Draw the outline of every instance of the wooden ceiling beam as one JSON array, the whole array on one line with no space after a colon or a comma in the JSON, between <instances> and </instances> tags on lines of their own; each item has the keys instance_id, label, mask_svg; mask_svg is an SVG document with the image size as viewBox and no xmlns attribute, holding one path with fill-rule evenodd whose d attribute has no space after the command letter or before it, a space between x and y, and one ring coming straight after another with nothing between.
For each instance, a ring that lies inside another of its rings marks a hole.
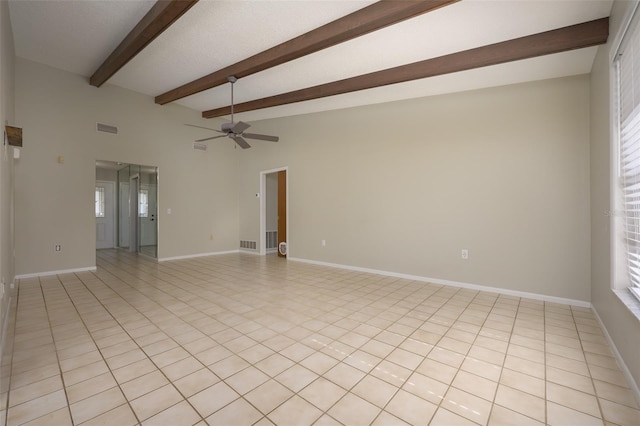
<instances>
[{"instance_id":1,"label":"wooden ceiling beam","mask_svg":"<svg viewBox=\"0 0 640 426\"><path fill-rule=\"evenodd\" d=\"M371 73L307 88L234 105L234 112L238 113L310 100L378 87L499 64L603 44L607 41L609 29L609 18L596 20L493 44ZM202 117L207 118L219 117L230 114L230 106L203 111Z\"/></svg>"},{"instance_id":2,"label":"wooden ceiling beam","mask_svg":"<svg viewBox=\"0 0 640 426\"><path fill-rule=\"evenodd\" d=\"M168 28L199 0L158 0L145 16L141 20L124 39L120 44L100 66L90 78L90 84L94 86L99 87L103 84L147 46L152 41Z\"/></svg>"},{"instance_id":3,"label":"wooden ceiling beam","mask_svg":"<svg viewBox=\"0 0 640 426\"><path fill-rule=\"evenodd\" d=\"M155 102L162 105L227 83L227 77L234 76L241 78L310 54L346 41L459 1L460 0L413 0L409 1L387 0L382 0L361 9L274 47L167 92L156 97Z\"/></svg>"}]
</instances>

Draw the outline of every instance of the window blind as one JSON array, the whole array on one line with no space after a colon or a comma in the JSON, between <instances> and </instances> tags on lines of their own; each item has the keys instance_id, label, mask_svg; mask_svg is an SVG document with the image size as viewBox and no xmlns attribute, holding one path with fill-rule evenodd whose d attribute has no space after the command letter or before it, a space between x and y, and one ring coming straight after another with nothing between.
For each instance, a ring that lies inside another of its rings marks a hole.
<instances>
[{"instance_id":1,"label":"window blind","mask_svg":"<svg viewBox=\"0 0 640 426\"><path fill-rule=\"evenodd\" d=\"M626 256L631 292L640 300L640 37L638 13L636 13L622 40L615 63L618 80L617 89L618 153L619 161L618 170L619 182L621 186L623 211L621 213L623 217Z\"/></svg>"}]
</instances>

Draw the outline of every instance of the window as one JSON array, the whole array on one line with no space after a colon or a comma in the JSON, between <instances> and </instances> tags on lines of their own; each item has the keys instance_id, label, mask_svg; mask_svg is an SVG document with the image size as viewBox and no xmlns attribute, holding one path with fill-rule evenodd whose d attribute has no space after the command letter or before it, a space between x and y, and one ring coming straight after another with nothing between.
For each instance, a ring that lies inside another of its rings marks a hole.
<instances>
[{"instance_id":1,"label":"window","mask_svg":"<svg viewBox=\"0 0 640 426\"><path fill-rule=\"evenodd\" d=\"M614 61L617 78L617 91L616 95L617 103L616 119L617 129L617 175L620 210L615 210L622 226L623 243L620 249L625 254L628 280L628 287L635 296L640 300L640 24L638 13L634 13L634 17L630 20L630 24L623 37Z\"/></svg>"},{"instance_id":2,"label":"window","mask_svg":"<svg viewBox=\"0 0 640 426\"><path fill-rule=\"evenodd\" d=\"M139 217L143 217L144 218L148 217L148 190L144 189L140 189L142 190L139 190L138 199L138 213Z\"/></svg>"},{"instance_id":3,"label":"window","mask_svg":"<svg viewBox=\"0 0 640 426\"><path fill-rule=\"evenodd\" d=\"M101 186L96 186L95 191L95 218L105 218L105 188Z\"/></svg>"}]
</instances>

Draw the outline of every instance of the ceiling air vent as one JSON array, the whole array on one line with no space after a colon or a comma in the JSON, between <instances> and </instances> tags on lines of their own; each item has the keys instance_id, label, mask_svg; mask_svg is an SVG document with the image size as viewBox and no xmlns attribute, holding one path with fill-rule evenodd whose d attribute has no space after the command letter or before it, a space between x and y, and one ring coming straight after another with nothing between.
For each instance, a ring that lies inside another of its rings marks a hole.
<instances>
[{"instance_id":1,"label":"ceiling air vent","mask_svg":"<svg viewBox=\"0 0 640 426\"><path fill-rule=\"evenodd\" d=\"M194 150L205 151L207 150L207 145L203 143L195 142L193 144L193 148Z\"/></svg>"},{"instance_id":2,"label":"ceiling air vent","mask_svg":"<svg viewBox=\"0 0 640 426\"><path fill-rule=\"evenodd\" d=\"M96 123L96 131L99 132L114 134L118 134L118 128L115 126L110 125L101 123Z\"/></svg>"}]
</instances>

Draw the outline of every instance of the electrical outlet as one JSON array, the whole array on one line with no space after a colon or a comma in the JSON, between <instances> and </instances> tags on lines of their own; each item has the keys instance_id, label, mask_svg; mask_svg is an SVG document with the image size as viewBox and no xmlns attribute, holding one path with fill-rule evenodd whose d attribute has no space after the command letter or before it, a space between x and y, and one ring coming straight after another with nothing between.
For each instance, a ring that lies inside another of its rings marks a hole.
<instances>
[{"instance_id":1,"label":"electrical outlet","mask_svg":"<svg viewBox=\"0 0 640 426\"><path fill-rule=\"evenodd\" d=\"M61 246L60 244L56 244L54 247L55 252L61 252Z\"/></svg>"},{"instance_id":2,"label":"electrical outlet","mask_svg":"<svg viewBox=\"0 0 640 426\"><path fill-rule=\"evenodd\" d=\"M461 258L465 260L468 260L469 258L469 250L467 249L462 249L461 254Z\"/></svg>"},{"instance_id":3,"label":"electrical outlet","mask_svg":"<svg viewBox=\"0 0 640 426\"><path fill-rule=\"evenodd\" d=\"M321 240L321 246L324 247L326 246L326 240Z\"/></svg>"}]
</instances>

